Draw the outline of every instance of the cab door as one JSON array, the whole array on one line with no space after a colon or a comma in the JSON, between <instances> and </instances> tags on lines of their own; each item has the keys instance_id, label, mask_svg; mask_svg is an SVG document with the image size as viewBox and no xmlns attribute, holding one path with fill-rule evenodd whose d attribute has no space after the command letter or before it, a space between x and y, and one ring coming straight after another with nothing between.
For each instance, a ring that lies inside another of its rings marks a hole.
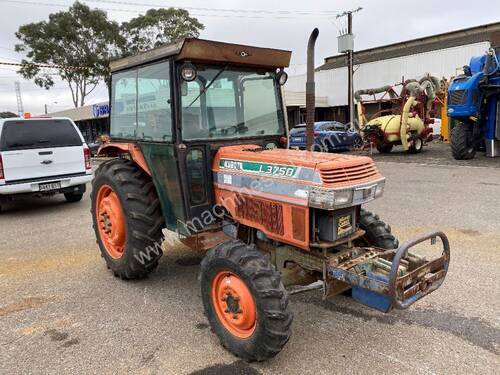
<instances>
[{"instance_id":1,"label":"cab door","mask_svg":"<svg viewBox=\"0 0 500 375\"><path fill-rule=\"evenodd\" d=\"M189 223L185 223L190 227L190 231L204 229L215 221L213 193L213 187L211 165L210 146L207 144L199 144L180 145L179 149L179 154L180 174L185 205Z\"/></svg>"}]
</instances>

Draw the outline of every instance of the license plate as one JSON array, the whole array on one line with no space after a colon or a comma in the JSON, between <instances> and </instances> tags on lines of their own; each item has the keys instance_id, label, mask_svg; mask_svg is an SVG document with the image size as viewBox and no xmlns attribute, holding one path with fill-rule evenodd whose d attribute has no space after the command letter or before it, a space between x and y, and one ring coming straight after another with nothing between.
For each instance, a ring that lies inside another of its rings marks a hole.
<instances>
[{"instance_id":1,"label":"license plate","mask_svg":"<svg viewBox=\"0 0 500 375\"><path fill-rule=\"evenodd\" d=\"M337 230L337 236L341 236L351 231L352 230L351 215L347 215L339 217L338 221Z\"/></svg>"},{"instance_id":2,"label":"license plate","mask_svg":"<svg viewBox=\"0 0 500 375\"><path fill-rule=\"evenodd\" d=\"M59 182L53 182L49 183L39 184L39 191L46 191L57 190L61 188L61 183Z\"/></svg>"},{"instance_id":3,"label":"license plate","mask_svg":"<svg viewBox=\"0 0 500 375\"><path fill-rule=\"evenodd\" d=\"M294 137L293 136L292 141L297 142L303 142L303 138L299 137Z\"/></svg>"}]
</instances>

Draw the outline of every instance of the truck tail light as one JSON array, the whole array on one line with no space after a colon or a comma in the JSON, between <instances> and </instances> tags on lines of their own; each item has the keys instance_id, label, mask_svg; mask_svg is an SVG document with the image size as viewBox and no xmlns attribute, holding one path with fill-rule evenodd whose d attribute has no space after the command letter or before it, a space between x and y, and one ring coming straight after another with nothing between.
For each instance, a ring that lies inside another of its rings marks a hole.
<instances>
[{"instance_id":1,"label":"truck tail light","mask_svg":"<svg viewBox=\"0 0 500 375\"><path fill-rule=\"evenodd\" d=\"M0 153L0 180L1 180L5 178L4 174L3 163L2 156Z\"/></svg>"},{"instance_id":2,"label":"truck tail light","mask_svg":"<svg viewBox=\"0 0 500 375\"><path fill-rule=\"evenodd\" d=\"M84 148L84 152L85 168L86 170L90 170L91 168L91 163L90 150L89 148L85 146Z\"/></svg>"}]
</instances>

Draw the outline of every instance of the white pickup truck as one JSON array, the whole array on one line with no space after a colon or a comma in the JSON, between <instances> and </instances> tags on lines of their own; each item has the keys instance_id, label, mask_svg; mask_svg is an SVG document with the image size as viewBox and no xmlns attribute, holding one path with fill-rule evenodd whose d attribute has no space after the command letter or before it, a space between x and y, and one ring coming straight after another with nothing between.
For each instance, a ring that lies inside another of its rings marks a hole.
<instances>
[{"instance_id":1,"label":"white pickup truck","mask_svg":"<svg viewBox=\"0 0 500 375\"><path fill-rule=\"evenodd\" d=\"M10 118L0 120L0 211L5 201L21 195L29 195L42 196L62 193L68 202L77 202L81 200L86 188L86 183L90 182L93 177L90 159L90 151L77 127L72 120L65 118Z\"/></svg>"}]
</instances>

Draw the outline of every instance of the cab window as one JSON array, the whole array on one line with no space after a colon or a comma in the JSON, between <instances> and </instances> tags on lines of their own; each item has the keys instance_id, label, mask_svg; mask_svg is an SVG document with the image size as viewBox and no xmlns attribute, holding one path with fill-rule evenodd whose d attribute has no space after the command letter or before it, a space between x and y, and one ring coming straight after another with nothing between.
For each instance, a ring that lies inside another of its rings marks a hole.
<instances>
[{"instance_id":1,"label":"cab window","mask_svg":"<svg viewBox=\"0 0 500 375\"><path fill-rule=\"evenodd\" d=\"M251 137L266 135L278 135L284 133L284 127L281 102L279 94L280 89L275 78L276 73L271 71L254 72L235 68L202 66L198 68L196 81L182 84L181 91L182 129L182 136L184 140L228 139L232 138Z\"/></svg>"},{"instance_id":2,"label":"cab window","mask_svg":"<svg viewBox=\"0 0 500 375\"><path fill-rule=\"evenodd\" d=\"M110 128L110 132L112 137L131 139L136 138L136 125L137 103L136 99L137 91L137 87L136 83L137 79L137 71L135 70L115 74L112 78L112 106Z\"/></svg>"},{"instance_id":3,"label":"cab window","mask_svg":"<svg viewBox=\"0 0 500 375\"><path fill-rule=\"evenodd\" d=\"M159 142L172 140L172 127L169 72L169 62L167 61L112 75L112 84L111 128L110 132L112 137L130 139Z\"/></svg>"},{"instance_id":4,"label":"cab window","mask_svg":"<svg viewBox=\"0 0 500 375\"><path fill-rule=\"evenodd\" d=\"M167 62L144 67L138 70L138 77L137 122L137 138L149 141L166 141L172 139L172 126L170 102L169 67Z\"/></svg>"}]
</instances>

